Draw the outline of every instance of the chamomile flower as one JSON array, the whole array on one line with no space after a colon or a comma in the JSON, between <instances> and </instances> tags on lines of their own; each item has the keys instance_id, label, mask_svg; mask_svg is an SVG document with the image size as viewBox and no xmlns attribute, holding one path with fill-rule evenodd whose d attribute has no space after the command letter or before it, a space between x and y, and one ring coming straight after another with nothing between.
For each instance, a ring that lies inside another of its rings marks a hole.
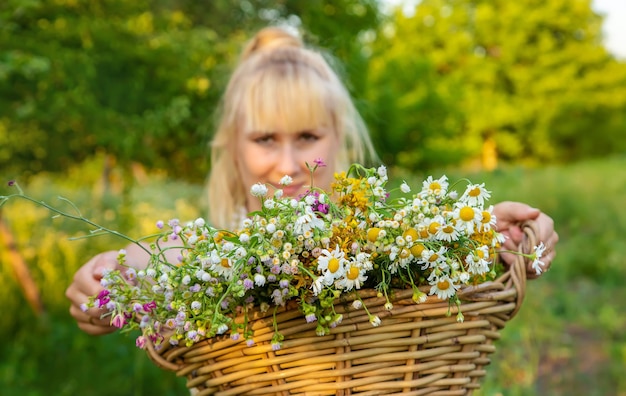
<instances>
[{"instance_id":1,"label":"chamomile flower","mask_svg":"<svg viewBox=\"0 0 626 396\"><path fill-rule=\"evenodd\" d=\"M344 275L346 265L348 261L345 257L345 253L341 250L338 244L335 249L331 251L326 249L322 250L322 254L317 258L318 262L317 271L323 275L325 285L331 285L336 280L340 278Z\"/></svg>"},{"instance_id":2,"label":"chamomile flower","mask_svg":"<svg viewBox=\"0 0 626 396\"><path fill-rule=\"evenodd\" d=\"M536 272L537 275L539 275L543 272L543 268L545 265L544 261L539 260L543 255L545 251L546 247L542 241L539 245L534 247L535 250L534 255L534 259L532 263L532 267Z\"/></svg>"},{"instance_id":3,"label":"chamomile flower","mask_svg":"<svg viewBox=\"0 0 626 396\"><path fill-rule=\"evenodd\" d=\"M221 276L227 279L231 279L233 275L233 264L231 259L226 257L219 257L219 261L213 264L211 268L218 276Z\"/></svg>"},{"instance_id":4,"label":"chamomile flower","mask_svg":"<svg viewBox=\"0 0 626 396\"><path fill-rule=\"evenodd\" d=\"M325 285L324 278L323 276L317 276L313 281L311 285L311 289L312 289L314 295L316 296L321 292Z\"/></svg>"},{"instance_id":5,"label":"chamomile flower","mask_svg":"<svg viewBox=\"0 0 626 396\"><path fill-rule=\"evenodd\" d=\"M448 189L449 184L448 181L447 176L444 175L438 179L434 179L430 175L423 183L422 193L428 195L432 195L437 197L444 196Z\"/></svg>"},{"instance_id":6,"label":"chamomile flower","mask_svg":"<svg viewBox=\"0 0 626 396\"><path fill-rule=\"evenodd\" d=\"M361 252L356 254L356 256L352 258L357 262L360 267L367 271L372 270L373 268L373 264L371 260L371 253Z\"/></svg>"},{"instance_id":7,"label":"chamomile flower","mask_svg":"<svg viewBox=\"0 0 626 396\"><path fill-rule=\"evenodd\" d=\"M458 240L461 234L461 232L457 227L455 223L451 221L448 221L443 223L439 228L435 235L435 239L443 241L450 242Z\"/></svg>"},{"instance_id":8,"label":"chamomile flower","mask_svg":"<svg viewBox=\"0 0 626 396\"><path fill-rule=\"evenodd\" d=\"M490 264L489 257L489 251L487 246L483 245L470 252L465 258L465 262L467 265L467 271L472 274L481 275L488 272L490 270L489 265Z\"/></svg>"},{"instance_id":9,"label":"chamomile flower","mask_svg":"<svg viewBox=\"0 0 626 396\"><path fill-rule=\"evenodd\" d=\"M438 267L445 262L446 258L445 255L448 249L444 246L441 246L437 251L429 249L424 250L421 255L421 261L423 264L422 269L434 268Z\"/></svg>"},{"instance_id":10,"label":"chamomile flower","mask_svg":"<svg viewBox=\"0 0 626 396\"><path fill-rule=\"evenodd\" d=\"M354 260L346 264L345 270L342 277L338 281L336 285L339 289L343 289L347 291L354 289L360 289L363 283L367 280L367 276L365 274L366 271L359 265L359 263Z\"/></svg>"},{"instance_id":11,"label":"chamomile flower","mask_svg":"<svg viewBox=\"0 0 626 396\"><path fill-rule=\"evenodd\" d=\"M429 294L434 295L436 294L439 299L443 300L447 300L455 295L457 290L459 289L460 285L454 283L452 279L446 274L436 277L431 281L431 288Z\"/></svg>"},{"instance_id":12,"label":"chamomile flower","mask_svg":"<svg viewBox=\"0 0 626 396\"><path fill-rule=\"evenodd\" d=\"M304 213L300 214L297 218L294 225L294 233L297 235L301 235L308 231L315 229L324 230L325 226L324 220L318 217L313 211L310 206L303 206L302 208Z\"/></svg>"},{"instance_id":13,"label":"chamomile flower","mask_svg":"<svg viewBox=\"0 0 626 396\"><path fill-rule=\"evenodd\" d=\"M485 201L489 199L491 196L489 191L485 189L484 183L479 184L469 184L466 189L464 193L459 200L465 202L471 206L480 206L484 205Z\"/></svg>"},{"instance_id":14,"label":"chamomile flower","mask_svg":"<svg viewBox=\"0 0 626 396\"><path fill-rule=\"evenodd\" d=\"M469 235L473 234L475 229L480 226L482 217L482 211L479 209L461 202L458 202L455 210L453 215L457 222L457 226L458 226L466 230Z\"/></svg>"},{"instance_id":15,"label":"chamomile flower","mask_svg":"<svg viewBox=\"0 0 626 396\"><path fill-rule=\"evenodd\" d=\"M435 216L425 218L418 226L418 232L420 237L424 238L435 239L437 234L443 225L447 221L440 215L433 215Z\"/></svg>"},{"instance_id":16,"label":"chamomile flower","mask_svg":"<svg viewBox=\"0 0 626 396\"><path fill-rule=\"evenodd\" d=\"M497 221L496 217L493 213L493 206L491 205L487 208L483 208L481 214L481 218L480 223L478 227L478 231L483 232L487 232L495 228Z\"/></svg>"}]
</instances>

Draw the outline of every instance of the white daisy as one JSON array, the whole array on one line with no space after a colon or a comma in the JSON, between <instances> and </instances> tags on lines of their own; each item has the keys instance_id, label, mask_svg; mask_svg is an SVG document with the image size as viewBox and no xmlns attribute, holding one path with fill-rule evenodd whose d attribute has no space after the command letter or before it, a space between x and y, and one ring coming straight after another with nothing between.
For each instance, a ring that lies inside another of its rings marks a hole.
<instances>
[{"instance_id":1,"label":"white daisy","mask_svg":"<svg viewBox=\"0 0 626 396\"><path fill-rule=\"evenodd\" d=\"M339 244L332 252L326 249L322 250L322 254L318 258L318 262L317 271L323 275L325 285L332 285L334 281L342 277L345 271L345 268L349 261L345 257L345 253L341 250Z\"/></svg>"},{"instance_id":2,"label":"white daisy","mask_svg":"<svg viewBox=\"0 0 626 396\"><path fill-rule=\"evenodd\" d=\"M319 294L322 290L324 286L324 276L320 276L315 279L311 285L311 289L312 289L315 296Z\"/></svg>"},{"instance_id":3,"label":"white daisy","mask_svg":"<svg viewBox=\"0 0 626 396\"><path fill-rule=\"evenodd\" d=\"M422 269L433 268L437 267L445 263L445 253L447 252L447 248L444 246L442 246L436 251L429 249L424 249L422 252L421 257L423 264Z\"/></svg>"},{"instance_id":4,"label":"white daisy","mask_svg":"<svg viewBox=\"0 0 626 396\"><path fill-rule=\"evenodd\" d=\"M347 290L348 291L354 289L352 288L360 289L362 284L367 280L367 276L365 274L365 270L359 266L359 264L355 261L351 261L347 266L344 274L342 278L335 284L338 288Z\"/></svg>"},{"instance_id":5,"label":"white daisy","mask_svg":"<svg viewBox=\"0 0 626 396\"><path fill-rule=\"evenodd\" d=\"M436 215L432 218L428 217L424 218L424 221L418 225L418 231L421 237L427 237L434 240L437 233L441 227L447 221L440 215ZM425 227L427 234L425 235L420 231L420 227Z\"/></svg>"},{"instance_id":6,"label":"white daisy","mask_svg":"<svg viewBox=\"0 0 626 396\"><path fill-rule=\"evenodd\" d=\"M480 184L469 184L466 189L463 195L461 196L460 201L463 201L472 206L482 206L486 200L488 200L491 196L489 191L485 189L484 183Z\"/></svg>"},{"instance_id":7,"label":"white daisy","mask_svg":"<svg viewBox=\"0 0 626 396\"><path fill-rule=\"evenodd\" d=\"M461 228L466 230L469 235L473 234L475 229L480 226L482 218L482 211L477 208L467 205L463 203L459 202L454 212L453 216L457 222L457 226Z\"/></svg>"},{"instance_id":8,"label":"white daisy","mask_svg":"<svg viewBox=\"0 0 626 396\"><path fill-rule=\"evenodd\" d=\"M441 226L435 235L435 239L450 242L458 240L460 235L460 231L453 222L447 222L441 225Z\"/></svg>"},{"instance_id":9,"label":"white daisy","mask_svg":"<svg viewBox=\"0 0 626 396\"><path fill-rule=\"evenodd\" d=\"M468 266L467 271L470 273L480 275L485 273L489 271L489 267L490 261L488 260L489 256L488 246L483 245L468 254L465 259L465 262Z\"/></svg>"},{"instance_id":10,"label":"white daisy","mask_svg":"<svg viewBox=\"0 0 626 396\"><path fill-rule=\"evenodd\" d=\"M430 283L431 284L430 295L436 294L438 298L442 300L446 300L450 298L455 295L460 285L456 285L448 275L445 274L434 278Z\"/></svg>"},{"instance_id":11,"label":"white daisy","mask_svg":"<svg viewBox=\"0 0 626 396\"><path fill-rule=\"evenodd\" d=\"M232 279L233 273L233 269L232 262L230 258L223 257L219 259L219 262L213 264L211 268L214 272L228 280Z\"/></svg>"},{"instance_id":12,"label":"white daisy","mask_svg":"<svg viewBox=\"0 0 626 396\"><path fill-rule=\"evenodd\" d=\"M535 257L532 263L532 267L536 272L537 275L539 275L543 272L543 268L545 264L543 261L539 260L543 255L545 251L546 247L542 241L538 246L535 246Z\"/></svg>"},{"instance_id":13,"label":"white daisy","mask_svg":"<svg viewBox=\"0 0 626 396\"><path fill-rule=\"evenodd\" d=\"M294 224L294 230L293 230L296 235L303 235L306 231L311 231L315 228L320 230L324 230L325 226L325 222L314 213L311 207L307 206L301 206L304 213L299 215Z\"/></svg>"},{"instance_id":14,"label":"white daisy","mask_svg":"<svg viewBox=\"0 0 626 396\"><path fill-rule=\"evenodd\" d=\"M354 258L355 261L359 263L359 266L367 271L371 270L373 268L373 264L370 259L371 256L370 253L360 252Z\"/></svg>"},{"instance_id":15,"label":"white daisy","mask_svg":"<svg viewBox=\"0 0 626 396\"><path fill-rule=\"evenodd\" d=\"M481 215L481 221L478 230L481 232L486 232L491 229L495 229L496 221L496 217L493 213L493 207L492 205L487 208L482 210Z\"/></svg>"},{"instance_id":16,"label":"white daisy","mask_svg":"<svg viewBox=\"0 0 626 396\"><path fill-rule=\"evenodd\" d=\"M423 186L422 193L429 195L433 195L438 197L443 196L446 194L449 184L447 180L447 176L444 175L435 181L431 175L423 182Z\"/></svg>"}]
</instances>

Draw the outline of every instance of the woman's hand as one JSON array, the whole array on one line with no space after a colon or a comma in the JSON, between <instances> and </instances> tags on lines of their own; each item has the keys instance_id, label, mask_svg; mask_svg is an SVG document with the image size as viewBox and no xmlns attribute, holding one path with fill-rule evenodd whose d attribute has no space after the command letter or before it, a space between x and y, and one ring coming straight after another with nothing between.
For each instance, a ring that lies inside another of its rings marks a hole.
<instances>
[{"instance_id":1,"label":"woman's hand","mask_svg":"<svg viewBox=\"0 0 626 396\"><path fill-rule=\"evenodd\" d=\"M70 313L76 320L79 328L85 332L92 335L102 335L110 333L118 329L110 325L111 317L100 318L101 314L105 312L103 309L92 308L86 311L81 310L81 305L87 302L89 297L97 295L104 288L100 283L104 269L123 269L118 263L117 259L119 251L108 251L97 255L87 262L75 273L73 281L66 290L66 296L71 302Z\"/></svg>"},{"instance_id":2,"label":"woman's hand","mask_svg":"<svg viewBox=\"0 0 626 396\"><path fill-rule=\"evenodd\" d=\"M543 242L546 248L544 254L540 259L544 264L543 271L548 271L556 254L555 247L559 239L558 235L554 229L554 223L552 218L539 210L523 203L517 202L505 201L494 205L494 212L497 222L496 226L498 231L502 233L506 238L502 248L505 250L517 251L519 245L522 241L524 234L520 226L524 221L533 220L537 223L539 235L537 235L538 241ZM513 255L509 253L501 253L501 257L506 263L511 264L514 259ZM531 271L527 274L529 278L537 277L536 271Z\"/></svg>"},{"instance_id":3,"label":"woman's hand","mask_svg":"<svg viewBox=\"0 0 626 396\"><path fill-rule=\"evenodd\" d=\"M72 282L66 290L66 297L71 301L70 313L76 320L79 328L89 334L94 335L102 335L114 332L117 328L111 325L111 317L100 318L102 314L107 312L103 309L91 308L85 312L80 307L87 302L89 297L95 296L105 288L100 284L104 270L112 270L119 269L123 274L130 266L136 270L145 269L148 264L150 256L148 244L131 244L125 246L125 265L120 265L118 261L119 250L104 252L95 256L81 267L75 274ZM180 241L171 240L160 243L160 247L164 249L161 254L171 263L180 263Z\"/></svg>"}]
</instances>

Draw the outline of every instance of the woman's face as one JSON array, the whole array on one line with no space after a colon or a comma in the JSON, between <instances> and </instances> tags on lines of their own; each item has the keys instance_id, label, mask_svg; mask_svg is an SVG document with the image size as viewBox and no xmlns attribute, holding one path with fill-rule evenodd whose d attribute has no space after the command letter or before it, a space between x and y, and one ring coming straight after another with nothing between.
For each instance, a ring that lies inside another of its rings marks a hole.
<instances>
[{"instance_id":1,"label":"woman's face","mask_svg":"<svg viewBox=\"0 0 626 396\"><path fill-rule=\"evenodd\" d=\"M339 143L336 132L332 128L320 127L302 130L287 130L279 124L269 130L246 130L238 132L236 150L237 166L247 195L255 183L266 183L273 194L271 186L282 188L285 196L297 197L305 192L310 188L311 180L311 174L306 164L314 165L314 160L322 159L327 166L318 167L314 174L314 186L328 190L334 178L335 162L338 153ZM247 209L251 211L260 209L260 203L258 199L248 196ZM279 182L286 174L294 180L289 186L281 186Z\"/></svg>"}]
</instances>

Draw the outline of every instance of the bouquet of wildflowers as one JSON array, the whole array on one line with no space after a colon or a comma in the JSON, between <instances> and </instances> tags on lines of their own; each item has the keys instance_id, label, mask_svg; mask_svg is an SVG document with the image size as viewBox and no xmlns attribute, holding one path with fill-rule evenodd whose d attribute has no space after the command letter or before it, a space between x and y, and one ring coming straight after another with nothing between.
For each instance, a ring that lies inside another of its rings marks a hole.
<instances>
[{"instance_id":1,"label":"bouquet of wildflowers","mask_svg":"<svg viewBox=\"0 0 626 396\"><path fill-rule=\"evenodd\" d=\"M254 310L274 312L288 303L296 305L307 322L315 322L317 335L327 335L343 318L335 310L334 302L344 294L352 293L354 308L365 310L373 327L381 323L380 318L370 313L358 294L361 289L375 289L380 297L387 299L386 309L393 310L392 297L395 289L413 289L412 299L417 304L424 302L429 294L459 305L458 288L495 279L502 269L497 263L498 250L504 239L495 229L493 206L485 206L490 194L482 184L464 183L464 191L460 194L449 184L446 175L436 179L431 176L414 188L403 182L398 191L388 191L386 167L366 168L354 163L348 171L336 175L330 192L315 187L299 198L284 197L280 188L272 191L264 184L254 184L250 193L262 201L262 209L249 215L237 230L223 230L212 227L200 218L187 224L172 219L166 225L161 221L156 223L161 232L149 248L150 260L146 269L129 268L107 272L103 277L104 290L84 304L84 310L94 307L103 309L103 315L109 315L113 325L124 330L141 330L135 344L143 348L148 340L158 348L163 343L190 346L206 338L227 334L235 340L243 336L249 345L254 344L253 332L248 326L248 314ZM541 272L543 248L540 244L530 256L537 272ZM179 262L167 262L164 253L168 249L180 249ZM279 349L283 338L275 324L272 348ZM166 240L179 242L177 248L161 246ZM311 174L324 162L318 160L310 167ZM124 265L126 251L120 250L118 260ZM286 175L281 181L281 185L289 185L292 179ZM456 320L463 321L460 309Z\"/></svg>"}]
</instances>

